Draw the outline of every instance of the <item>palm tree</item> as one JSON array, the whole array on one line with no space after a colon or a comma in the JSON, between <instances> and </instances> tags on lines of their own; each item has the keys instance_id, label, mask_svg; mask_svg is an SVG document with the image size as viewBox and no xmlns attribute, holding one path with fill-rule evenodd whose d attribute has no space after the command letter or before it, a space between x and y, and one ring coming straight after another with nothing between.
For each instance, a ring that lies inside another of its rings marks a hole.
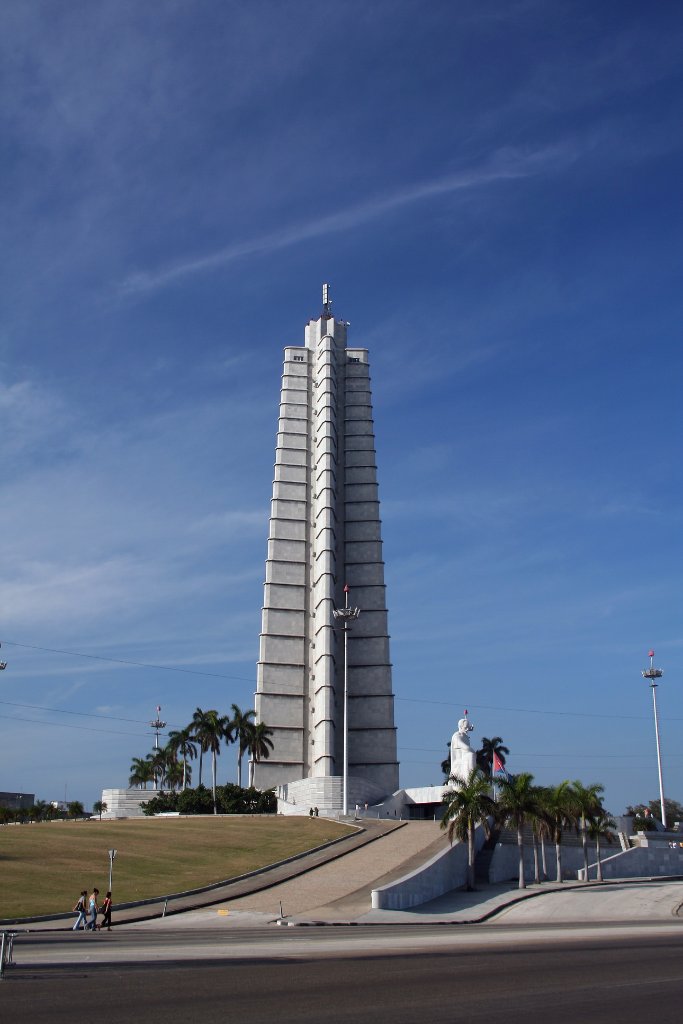
<instances>
[{"instance_id":1,"label":"palm tree","mask_svg":"<svg viewBox=\"0 0 683 1024\"><path fill-rule=\"evenodd\" d=\"M30 810L30 817L35 820L41 820L49 814L48 810L49 804L45 801L40 799L35 801Z\"/></svg>"},{"instance_id":2,"label":"palm tree","mask_svg":"<svg viewBox=\"0 0 683 1024\"><path fill-rule=\"evenodd\" d=\"M208 715L212 712L204 712L201 708L197 707L193 715L192 721L188 727L192 737L198 741L199 747L199 773L198 786L202 785L203 754L207 748L203 745L202 737L209 723Z\"/></svg>"},{"instance_id":3,"label":"palm tree","mask_svg":"<svg viewBox=\"0 0 683 1024\"><path fill-rule=\"evenodd\" d=\"M538 814L533 825L535 833L540 843L541 853L541 861L542 871L540 880L547 882L548 878L546 855L546 841L551 840L553 835L552 824L552 818L548 810L547 803L549 787L537 786Z\"/></svg>"},{"instance_id":4,"label":"palm tree","mask_svg":"<svg viewBox=\"0 0 683 1024\"><path fill-rule=\"evenodd\" d=\"M267 760L274 745L270 738L274 732L263 722L259 722L254 725L251 737L249 749L250 756L249 767L249 786L253 788L254 782L255 766L262 758Z\"/></svg>"},{"instance_id":5,"label":"palm tree","mask_svg":"<svg viewBox=\"0 0 683 1024\"><path fill-rule=\"evenodd\" d=\"M104 813L108 810L108 806L106 802L99 800L94 802L93 807L93 813L97 814L99 815L99 819L101 822L102 813Z\"/></svg>"},{"instance_id":6,"label":"palm tree","mask_svg":"<svg viewBox=\"0 0 683 1024\"><path fill-rule=\"evenodd\" d=\"M200 732L199 727L195 727L195 734L202 752L212 751L212 789L214 814L217 814L216 791L216 759L220 752L221 743L230 727L230 719L226 716L220 716L217 710L213 709L201 713L203 720ZM201 757L200 759L200 778L201 776Z\"/></svg>"},{"instance_id":7,"label":"palm tree","mask_svg":"<svg viewBox=\"0 0 683 1024\"><path fill-rule=\"evenodd\" d=\"M148 755L148 759L153 776L155 789L163 788L169 764L169 754L166 748L155 748L152 753Z\"/></svg>"},{"instance_id":8,"label":"palm tree","mask_svg":"<svg viewBox=\"0 0 683 1024\"><path fill-rule=\"evenodd\" d=\"M250 710L243 712L235 703L231 705L233 716L226 734L226 742L236 741L238 745L237 770L237 784L241 789L242 783L242 759L245 752L250 748L254 727L255 710Z\"/></svg>"},{"instance_id":9,"label":"palm tree","mask_svg":"<svg viewBox=\"0 0 683 1024\"><path fill-rule=\"evenodd\" d=\"M194 759L197 755L197 746L193 739L192 727L189 726L181 730L171 730L169 733L169 741L168 746L174 754L181 754L183 770L182 789L185 790L187 786L187 758Z\"/></svg>"},{"instance_id":10,"label":"palm tree","mask_svg":"<svg viewBox=\"0 0 683 1024\"><path fill-rule=\"evenodd\" d=\"M604 839L610 844L615 841L615 836L612 830L616 828L616 824L608 812L601 808L600 812L593 816L589 823L589 833L591 838L595 840L596 844L597 876L597 881L603 881L600 840Z\"/></svg>"},{"instance_id":11,"label":"palm tree","mask_svg":"<svg viewBox=\"0 0 683 1024\"><path fill-rule=\"evenodd\" d=\"M503 765L505 765L507 755L509 755L509 749L503 745L503 739L497 735L491 738L482 737L481 745L480 749L476 752L477 765L491 777L493 777L493 771L494 755L497 755Z\"/></svg>"},{"instance_id":12,"label":"palm tree","mask_svg":"<svg viewBox=\"0 0 683 1024\"><path fill-rule=\"evenodd\" d=\"M442 829L448 827L448 838L452 844L454 836L468 845L467 891L473 891L475 887L475 879L474 866L475 858L474 837L477 824L483 824L487 838L489 834L488 817L495 812L495 804L489 794L489 779L479 768L475 767L464 780L455 775L449 778L450 787L445 796L445 808L441 824Z\"/></svg>"},{"instance_id":13,"label":"palm tree","mask_svg":"<svg viewBox=\"0 0 683 1024\"><path fill-rule=\"evenodd\" d=\"M166 784L173 790L177 788L180 789L185 777L185 772L184 765L179 762L172 753L171 756L167 761L165 773Z\"/></svg>"},{"instance_id":14,"label":"palm tree","mask_svg":"<svg viewBox=\"0 0 683 1024\"><path fill-rule=\"evenodd\" d=\"M154 778L149 759L134 758L131 764L130 770L129 783L132 786L137 786L146 790L148 782Z\"/></svg>"},{"instance_id":15,"label":"palm tree","mask_svg":"<svg viewBox=\"0 0 683 1024\"><path fill-rule=\"evenodd\" d=\"M570 800L574 814L576 831L581 833L583 853L585 880L588 881L588 867L587 830L588 824L602 809L601 795L604 791L604 786L596 783L585 787L580 781L576 780L572 783Z\"/></svg>"},{"instance_id":16,"label":"palm tree","mask_svg":"<svg viewBox=\"0 0 683 1024\"><path fill-rule=\"evenodd\" d=\"M556 856L556 882L563 882L562 873L561 846L563 829L573 824L573 816L571 794L571 784L568 780L564 780L555 786L547 789L543 796L543 810L551 829L555 844Z\"/></svg>"},{"instance_id":17,"label":"palm tree","mask_svg":"<svg viewBox=\"0 0 683 1024\"><path fill-rule=\"evenodd\" d=\"M519 858L519 889L526 888L524 870L524 850L523 829L526 824L532 823L539 813L539 808L537 788L533 786L533 777L530 773L526 772L499 781L499 799L496 805L496 817L507 825L516 827Z\"/></svg>"}]
</instances>

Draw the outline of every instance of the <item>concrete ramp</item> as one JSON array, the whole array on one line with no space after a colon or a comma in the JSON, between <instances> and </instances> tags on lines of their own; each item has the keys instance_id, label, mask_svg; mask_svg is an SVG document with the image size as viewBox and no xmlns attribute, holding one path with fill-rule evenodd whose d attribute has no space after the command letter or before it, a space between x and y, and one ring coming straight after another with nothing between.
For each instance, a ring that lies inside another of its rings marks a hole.
<instances>
[{"instance_id":1,"label":"concrete ramp","mask_svg":"<svg viewBox=\"0 0 683 1024\"><path fill-rule=\"evenodd\" d=\"M235 911L268 913L279 916L281 902L284 916L289 918L305 915L307 919L315 917L321 920L350 920L371 910L371 892L376 886L398 878L430 858L437 848L441 849L447 841L437 822L409 822L376 840L345 855L271 888L232 900L226 906Z\"/></svg>"}]
</instances>

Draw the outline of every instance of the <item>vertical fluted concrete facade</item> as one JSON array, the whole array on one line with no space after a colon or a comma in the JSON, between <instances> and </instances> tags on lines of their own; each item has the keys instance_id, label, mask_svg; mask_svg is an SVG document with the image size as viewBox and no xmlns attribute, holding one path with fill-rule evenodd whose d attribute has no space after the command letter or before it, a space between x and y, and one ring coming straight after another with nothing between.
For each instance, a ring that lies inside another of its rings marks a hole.
<instances>
[{"instance_id":1,"label":"vertical fluted concrete facade","mask_svg":"<svg viewBox=\"0 0 683 1024\"><path fill-rule=\"evenodd\" d=\"M344 584L349 584L351 603L362 610L348 637L349 775L357 792L371 801L398 789L398 772L371 392L367 349L347 347L346 323L334 320L327 306L322 316L306 325L304 347L285 347L256 694L257 717L273 729L271 757L256 765L255 782L261 788L338 778L343 772L343 633L334 626L333 608L344 604Z\"/></svg>"}]
</instances>

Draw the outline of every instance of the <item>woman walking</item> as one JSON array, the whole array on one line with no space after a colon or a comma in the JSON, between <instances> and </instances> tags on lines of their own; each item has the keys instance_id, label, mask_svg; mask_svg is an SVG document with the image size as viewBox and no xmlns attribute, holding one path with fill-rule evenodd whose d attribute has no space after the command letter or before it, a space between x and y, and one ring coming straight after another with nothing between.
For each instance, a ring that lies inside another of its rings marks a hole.
<instances>
[{"instance_id":1,"label":"woman walking","mask_svg":"<svg viewBox=\"0 0 683 1024\"><path fill-rule=\"evenodd\" d=\"M72 929L74 931L79 930L82 924L84 931L86 926L86 912L87 890L82 890L76 904L72 910L78 914L77 919Z\"/></svg>"},{"instance_id":2,"label":"woman walking","mask_svg":"<svg viewBox=\"0 0 683 1024\"><path fill-rule=\"evenodd\" d=\"M94 932L98 928L97 923L98 904L97 902L99 894L99 890L95 887L89 899L88 910L89 921L87 927L90 930Z\"/></svg>"},{"instance_id":3,"label":"woman walking","mask_svg":"<svg viewBox=\"0 0 683 1024\"><path fill-rule=\"evenodd\" d=\"M111 931L111 914L112 906L111 891L107 891L101 910L103 917L100 926L101 929L106 925L108 931Z\"/></svg>"}]
</instances>

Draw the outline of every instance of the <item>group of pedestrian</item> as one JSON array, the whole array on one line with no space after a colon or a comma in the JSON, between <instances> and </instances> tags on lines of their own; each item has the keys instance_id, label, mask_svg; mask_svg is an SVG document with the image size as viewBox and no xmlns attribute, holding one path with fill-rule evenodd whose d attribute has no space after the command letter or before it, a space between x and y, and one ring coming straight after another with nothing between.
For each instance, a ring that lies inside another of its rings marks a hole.
<instances>
[{"instance_id":1,"label":"group of pedestrian","mask_svg":"<svg viewBox=\"0 0 683 1024\"><path fill-rule=\"evenodd\" d=\"M89 897L87 890L82 890L73 911L78 915L72 930L77 931L83 926L83 930L95 932L104 927L111 932L111 914L112 906L111 891L107 892L103 902L99 906L99 890L95 887ZM102 921L98 924L97 919L98 913L102 913Z\"/></svg>"}]
</instances>

